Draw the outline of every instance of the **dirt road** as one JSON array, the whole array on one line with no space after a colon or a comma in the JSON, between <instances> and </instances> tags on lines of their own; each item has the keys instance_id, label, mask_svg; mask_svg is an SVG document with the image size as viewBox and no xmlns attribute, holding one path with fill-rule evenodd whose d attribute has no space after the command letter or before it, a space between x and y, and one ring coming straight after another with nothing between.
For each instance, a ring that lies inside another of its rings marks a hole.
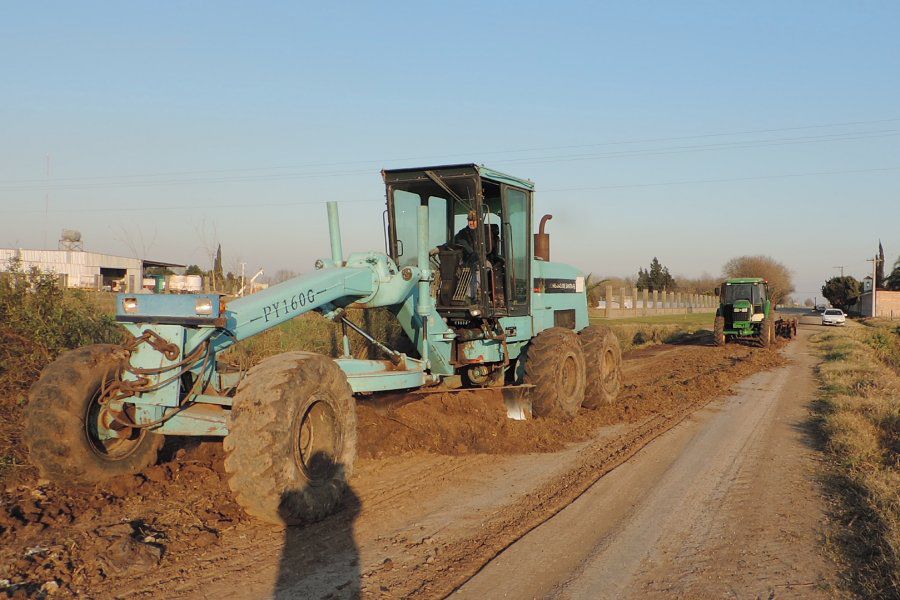
<instances>
[{"instance_id":1,"label":"dirt road","mask_svg":"<svg viewBox=\"0 0 900 600\"><path fill-rule=\"evenodd\" d=\"M816 457L806 433L807 405L812 398L812 358L808 355L805 340L810 330L802 329L800 340L784 351L793 362L776 370L758 373L740 383L732 396L713 402L647 446L632 459L600 480L567 508L506 550L456 593L457 598L509 597L609 598L734 597L743 598L830 597L835 570L820 550L825 511L812 479Z\"/></svg>"},{"instance_id":2,"label":"dirt road","mask_svg":"<svg viewBox=\"0 0 900 600\"><path fill-rule=\"evenodd\" d=\"M647 594L723 590L802 584L804 593L815 589L821 569L803 549L814 546L819 511L807 477L801 432L792 429L802 418L809 363L802 340L779 352L735 345L720 349L699 338L681 346L666 345L630 353L625 365L627 383L618 404L595 411L583 411L573 421L507 421L501 403L463 395L439 395L388 410L360 406L361 456L344 509L320 523L278 532L244 515L227 490L218 444L182 451L135 477L84 491L61 490L40 481L5 491L0 523L0 576L31 590L52 579L69 593L101 597L317 598L442 597L455 591L473 597L595 596L602 589L638 590ZM511 559L537 537L546 536L547 545L526 559ZM735 388L739 395L703 408Z\"/></svg>"}]
</instances>

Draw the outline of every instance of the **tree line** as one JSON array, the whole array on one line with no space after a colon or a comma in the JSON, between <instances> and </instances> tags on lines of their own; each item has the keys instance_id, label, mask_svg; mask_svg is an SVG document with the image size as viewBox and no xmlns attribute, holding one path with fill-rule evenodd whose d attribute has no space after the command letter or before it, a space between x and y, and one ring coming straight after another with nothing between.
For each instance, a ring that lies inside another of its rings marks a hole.
<instances>
[{"instance_id":1,"label":"tree line","mask_svg":"<svg viewBox=\"0 0 900 600\"><path fill-rule=\"evenodd\" d=\"M673 291L703 294L712 294L725 278L748 277L760 277L768 280L770 297L774 303L779 304L786 302L795 290L791 271L783 264L772 257L761 255L735 257L726 262L722 269L722 277L704 274L696 278L688 278L670 274L670 269L661 262L658 257L653 257L647 269L640 267L635 277L599 278L591 274L587 279L587 289L591 305L596 305L598 301L603 299L603 287L610 286L616 289L621 287L652 291Z\"/></svg>"}]
</instances>

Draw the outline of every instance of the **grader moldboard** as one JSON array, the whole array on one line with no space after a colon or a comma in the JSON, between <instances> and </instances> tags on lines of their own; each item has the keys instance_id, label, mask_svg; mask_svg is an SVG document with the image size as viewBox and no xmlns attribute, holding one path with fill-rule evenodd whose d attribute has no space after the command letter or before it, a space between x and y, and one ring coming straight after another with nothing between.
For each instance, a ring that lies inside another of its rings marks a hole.
<instances>
[{"instance_id":1,"label":"grader moldboard","mask_svg":"<svg viewBox=\"0 0 900 600\"><path fill-rule=\"evenodd\" d=\"M714 323L714 338L717 346L724 346L728 340L755 340L763 347L769 347L777 336L793 338L797 331L797 320L777 318L769 296L768 283L764 278L733 278L725 281L716 291L720 301Z\"/></svg>"},{"instance_id":2,"label":"grader moldboard","mask_svg":"<svg viewBox=\"0 0 900 600\"><path fill-rule=\"evenodd\" d=\"M224 436L228 482L240 505L250 514L275 524L296 524L322 518L337 507L355 463L357 441L355 398L436 386L458 374L469 387L497 387L501 392L511 418L574 416L581 406L590 408L614 401L621 387L620 350L615 336L603 327L589 326L584 278L577 268L549 261L549 237L542 229L532 236L533 183L473 164L382 171L386 187L386 251L343 254L336 203L327 203L332 258L317 260L314 271L226 304L217 294L171 295L119 294L116 319L132 334L126 345L91 345L66 353L47 367L30 391L24 436L32 461L46 478L65 484L91 483L137 472L154 462L165 435ZM343 355L335 359L298 350L269 358L245 372L230 372L220 357L230 346L314 310L343 326ZM415 357L389 348L347 317L347 308L388 307L415 348ZM359 334L384 352L384 360L352 358L349 333Z\"/></svg>"}]
</instances>

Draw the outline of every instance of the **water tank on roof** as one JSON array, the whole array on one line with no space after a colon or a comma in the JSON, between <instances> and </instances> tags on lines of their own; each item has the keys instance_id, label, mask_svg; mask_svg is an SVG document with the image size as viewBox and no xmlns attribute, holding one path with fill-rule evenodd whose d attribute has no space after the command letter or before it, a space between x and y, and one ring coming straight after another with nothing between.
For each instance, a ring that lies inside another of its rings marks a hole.
<instances>
[{"instance_id":1,"label":"water tank on roof","mask_svg":"<svg viewBox=\"0 0 900 600\"><path fill-rule=\"evenodd\" d=\"M77 230L67 229L63 229L59 240L58 249L63 250L83 250L83 245L81 232Z\"/></svg>"}]
</instances>

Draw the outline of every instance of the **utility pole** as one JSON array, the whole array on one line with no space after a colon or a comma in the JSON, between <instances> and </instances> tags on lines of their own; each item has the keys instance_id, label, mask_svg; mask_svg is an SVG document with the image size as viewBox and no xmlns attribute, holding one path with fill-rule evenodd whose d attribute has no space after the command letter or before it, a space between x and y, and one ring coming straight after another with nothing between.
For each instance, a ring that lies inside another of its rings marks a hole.
<instances>
[{"instance_id":1,"label":"utility pole","mask_svg":"<svg viewBox=\"0 0 900 600\"><path fill-rule=\"evenodd\" d=\"M241 286L239 296L243 297L244 293L245 270L245 265L246 265L245 261L240 263L241 271Z\"/></svg>"},{"instance_id":2,"label":"utility pole","mask_svg":"<svg viewBox=\"0 0 900 600\"><path fill-rule=\"evenodd\" d=\"M876 311L877 275L877 266L881 261L877 254L871 259L867 259L867 262L873 262L872 285L872 300L871 305L873 318L877 315Z\"/></svg>"},{"instance_id":3,"label":"utility pole","mask_svg":"<svg viewBox=\"0 0 900 600\"><path fill-rule=\"evenodd\" d=\"M841 275L842 280L844 276L844 270L845 266L843 265L839 265L841 266L835 266L832 268L839 269L840 269Z\"/></svg>"},{"instance_id":4,"label":"utility pole","mask_svg":"<svg viewBox=\"0 0 900 600\"><path fill-rule=\"evenodd\" d=\"M45 195L44 232L43 249L49 249L48 245L49 209L50 190L49 192L51 173L51 156L48 152L46 156L46 176L47 188L45 191Z\"/></svg>"}]
</instances>

